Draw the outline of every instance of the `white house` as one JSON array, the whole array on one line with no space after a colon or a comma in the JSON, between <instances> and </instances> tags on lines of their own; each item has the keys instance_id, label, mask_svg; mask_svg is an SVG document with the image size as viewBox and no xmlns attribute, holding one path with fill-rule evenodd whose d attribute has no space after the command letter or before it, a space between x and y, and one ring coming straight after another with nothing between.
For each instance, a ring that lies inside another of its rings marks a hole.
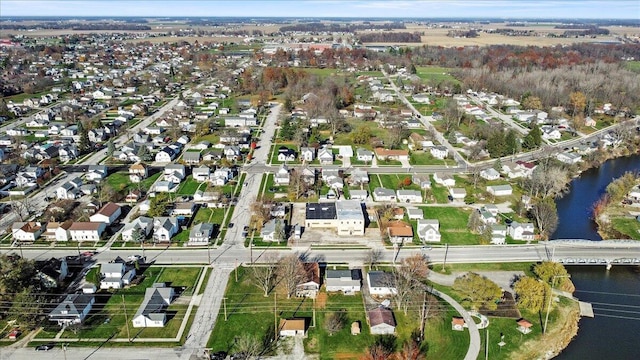
<instances>
[{"instance_id":1,"label":"white house","mask_svg":"<svg viewBox=\"0 0 640 360\"><path fill-rule=\"evenodd\" d=\"M63 301L54 308L48 316L50 321L56 322L61 326L65 326L82 323L91 310L92 306L95 302L95 298L93 295L85 294L68 294Z\"/></svg>"},{"instance_id":2,"label":"white house","mask_svg":"<svg viewBox=\"0 0 640 360\"><path fill-rule=\"evenodd\" d=\"M466 189L462 188L450 188L449 191L451 197L454 201L459 200L457 201L463 200L466 196Z\"/></svg>"},{"instance_id":3,"label":"white house","mask_svg":"<svg viewBox=\"0 0 640 360\"><path fill-rule=\"evenodd\" d=\"M373 160L374 154L373 152L363 148L357 148L356 151L356 157L358 161L366 162L367 163L371 163Z\"/></svg>"},{"instance_id":4,"label":"white house","mask_svg":"<svg viewBox=\"0 0 640 360\"><path fill-rule=\"evenodd\" d=\"M367 316L368 316L371 334L378 335L391 335L395 334L396 322L393 315L393 311L383 307L379 307L374 309L367 312Z\"/></svg>"},{"instance_id":5,"label":"white house","mask_svg":"<svg viewBox=\"0 0 640 360\"><path fill-rule=\"evenodd\" d=\"M381 271L369 271L367 274L367 282L369 285L370 294L377 296L388 296L397 293L397 289L391 285L390 276L391 278L392 274Z\"/></svg>"},{"instance_id":6,"label":"white house","mask_svg":"<svg viewBox=\"0 0 640 360\"><path fill-rule=\"evenodd\" d=\"M284 164L282 164L278 170L274 175L274 182L275 184L280 186L285 185L289 185L290 180L290 176L288 167Z\"/></svg>"},{"instance_id":7,"label":"white house","mask_svg":"<svg viewBox=\"0 0 640 360\"><path fill-rule=\"evenodd\" d=\"M361 290L361 272L359 269L345 270L338 270L326 269L326 277L325 284L327 292L342 292L346 295L351 295Z\"/></svg>"},{"instance_id":8,"label":"white house","mask_svg":"<svg viewBox=\"0 0 640 360\"><path fill-rule=\"evenodd\" d=\"M153 238L154 242L170 242L172 237L178 233L178 222L177 218L173 217L155 217L154 220Z\"/></svg>"},{"instance_id":9,"label":"white house","mask_svg":"<svg viewBox=\"0 0 640 360\"><path fill-rule=\"evenodd\" d=\"M44 225L39 222L16 222L12 224L12 235L14 240L24 242L33 242L40 237L41 234L45 231L46 227L46 222Z\"/></svg>"},{"instance_id":10,"label":"white house","mask_svg":"<svg viewBox=\"0 0 640 360\"><path fill-rule=\"evenodd\" d=\"M307 162L311 162L314 160L315 156L315 149L311 147L301 147L300 152L300 160L303 161Z\"/></svg>"},{"instance_id":11,"label":"white house","mask_svg":"<svg viewBox=\"0 0 640 360\"><path fill-rule=\"evenodd\" d=\"M125 225L121 233L123 241L132 241L136 240L134 234L135 232L139 232L143 239L148 237L151 233L153 228L153 219L148 217L141 216L126 224Z\"/></svg>"},{"instance_id":12,"label":"white house","mask_svg":"<svg viewBox=\"0 0 640 360\"><path fill-rule=\"evenodd\" d=\"M480 177L490 181L499 179L500 177L500 173L496 170L493 168L489 168L481 171L480 172Z\"/></svg>"},{"instance_id":13,"label":"white house","mask_svg":"<svg viewBox=\"0 0 640 360\"><path fill-rule=\"evenodd\" d=\"M90 221L99 223L100 222L111 225L121 214L121 207L115 203L109 202L102 207L99 211L94 214L90 216Z\"/></svg>"},{"instance_id":14,"label":"white house","mask_svg":"<svg viewBox=\"0 0 640 360\"><path fill-rule=\"evenodd\" d=\"M504 225L498 224L495 224L491 225L491 239L490 243L496 245L502 245L506 244L507 227Z\"/></svg>"},{"instance_id":15,"label":"white house","mask_svg":"<svg viewBox=\"0 0 640 360\"><path fill-rule=\"evenodd\" d=\"M447 174L437 173L436 171L433 176L434 180L436 183L444 186L449 187L455 186L455 180L451 175Z\"/></svg>"},{"instance_id":16,"label":"white house","mask_svg":"<svg viewBox=\"0 0 640 360\"><path fill-rule=\"evenodd\" d=\"M49 241L54 241L61 242L69 240L69 230L68 230L72 223L71 220L63 223L57 222L51 222L47 223L47 229L44 235Z\"/></svg>"},{"instance_id":17,"label":"white house","mask_svg":"<svg viewBox=\"0 0 640 360\"><path fill-rule=\"evenodd\" d=\"M83 241L99 241L106 228L106 224L102 222L73 222L69 228L69 232L71 240L80 242Z\"/></svg>"},{"instance_id":18,"label":"white house","mask_svg":"<svg viewBox=\"0 0 640 360\"><path fill-rule=\"evenodd\" d=\"M285 225L284 221L277 219L272 219L265 223L261 230L261 236L264 241L275 241L279 242L285 240L285 233L284 229ZM278 233L278 226L280 229L280 233Z\"/></svg>"},{"instance_id":19,"label":"white house","mask_svg":"<svg viewBox=\"0 0 640 360\"><path fill-rule=\"evenodd\" d=\"M172 161L176 158L177 154L177 150L169 146L166 146L155 155L155 161L158 162L164 163L168 163Z\"/></svg>"},{"instance_id":20,"label":"white house","mask_svg":"<svg viewBox=\"0 0 640 360\"><path fill-rule=\"evenodd\" d=\"M448 151L447 147L443 146L439 145L441 146L434 146L430 148L430 152L433 157L439 159L445 159L448 155Z\"/></svg>"},{"instance_id":21,"label":"white house","mask_svg":"<svg viewBox=\"0 0 640 360\"><path fill-rule=\"evenodd\" d=\"M576 164L582 161L582 156L576 153L570 152L564 152L557 154L556 158L560 161L567 164Z\"/></svg>"},{"instance_id":22,"label":"white house","mask_svg":"<svg viewBox=\"0 0 640 360\"><path fill-rule=\"evenodd\" d=\"M129 169L129 178L132 183L139 183L148 176L148 172L147 168L144 164L140 163L136 163L136 164L130 166Z\"/></svg>"},{"instance_id":23,"label":"white house","mask_svg":"<svg viewBox=\"0 0 640 360\"><path fill-rule=\"evenodd\" d=\"M129 285L135 276L137 271L132 267L129 271L123 262L113 262L111 263L105 263L100 265L100 274L101 278L100 285L100 289L120 289L125 285Z\"/></svg>"},{"instance_id":24,"label":"white house","mask_svg":"<svg viewBox=\"0 0 640 360\"><path fill-rule=\"evenodd\" d=\"M373 197L374 201L388 201L395 202L397 201L396 192L395 193L392 189L380 188L382 187L378 187L374 189L373 193Z\"/></svg>"},{"instance_id":25,"label":"white house","mask_svg":"<svg viewBox=\"0 0 640 360\"><path fill-rule=\"evenodd\" d=\"M306 331L305 319L281 319L278 327L280 336L287 337L304 336Z\"/></svg>"},{"instance_id":26,"label":"white house","mask_svg":"<svg viewBox=\"0 0 640 360\"><path fill-rule=\"evenodd\" d=\"M331 150L325 147L322 147L318 152L318 157L320 164L325 165L329 165L333 164L334 158L334 156Z\"/></svg>"},{"instance_id":27,"label":"white house","mask_svg":"<svg viewBox=\"0 0 640 360\"><path fill-rule=\"evenodd\" d=\"M214 225L210 223L201 223L194 226L193 227L190 232L188 245L206 245L210 241L212 233L213 233Z\"/></svg>"},{"instance_id":28,"label":"white house","mask_svg":"<svg viewBox=\"0 0 640 360\"><path fill-rule=\"evenodd\" d=\"M277 160L281 162L294 162L296 159L296 152L292 149L285 147L280 147L278 150Z\"/></svg>"},{"instance_id":29,"label":"white house","mask_svg":"<svg viewBox=\"0 0 640 360\"><path fill-rule=\"evenodd\" d=\"M494 196L508 196L512 195L513 191L511 185L507 184L503 185L497 185L487 186L487 192L493 195Z\"/></svg>"},{"instance_id":30,"label":"white house","mask_svg":"<svg viewBox=\"0 0 640 360\"><path fill-rule=\"evenodd\" d=\"M531 241L535 239L535 234L534 225L531 223L519 223L515 221L508 226L507 230L507 234L515 240L524 241Z\"/></svg>"},{"instance_id":31,"label":"white house","mask_svg":"<svg viewBox=\"0 0 640 360\"><path fill-rule=\"evenodd\" d=\"M166 322L166 309L171 303L175 294L173 288L167 286L163 283L156 283L151 287L146 289L144 298L140 306L132 319L133 328L156 327L164 327Z\"/></svg>"},{"instance_id":32,"label":"white house","mask_svg":"<svg viewBox=\"0 0 640 360\"><path fill-rule=\"evenodd\" d=\"M108 173L107 166L105 165L89 165L87 171L86 176L85 176L87 180L99 182L100 181L106 177Z\"/></svg>"},{"instance_id":33,"label":"white house","mask_svg":"<svg viewBox=\"0 0 640 360\"><path fill-rule=\"evenodd\" d=\"M398 190L396 191L397 199L399 202L410 203L420 203L423 201L421 192L416 190Z\"/></svg>"},{"instance_id":34,"label":"white house","mask_svg":"<svg viewBox=\"0 0 640 360\"><path fill-rule=\"evenodd\" d=\"M417 230L418 236L422 242L441 242L441 235L439 231L439 220L435 219L417 219Z\"/></svg>"}]
</instances>

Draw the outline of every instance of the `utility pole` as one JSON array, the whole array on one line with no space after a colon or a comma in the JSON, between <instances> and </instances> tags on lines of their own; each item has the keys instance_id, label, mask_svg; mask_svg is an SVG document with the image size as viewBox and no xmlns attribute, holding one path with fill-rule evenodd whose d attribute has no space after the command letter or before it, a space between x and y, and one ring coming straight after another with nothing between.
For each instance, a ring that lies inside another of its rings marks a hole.
<instances>
[{"instance_id":1,"label":"utility pole","mask_svg":"<svg viewBox=\"0 0 640 360\"><path fill-rule=\"evenodd\" d=\"M237 275L238 263L236 258L235 263L235 281L237 284L238 280L238 273Z\"/></svg>"},{"instance_id":2,"label":"utility pole","mask_svg":"<svg viewBox=\"0 0 640 360\"><path fill-rule=\"evenodd\" d=\"M124 294L121 295L122 299L123 307L125 317L125 321L127 333L127 337L130 342L131 340L129 326L127 313L126 310L126 304L124 298Z\"/></svg>"},{"instance_id":3,"label":"utility pole","mask_svg":"<svg viewBox=\"0 0 640 360\"><path fill-rule=\"evenodd\" d=\"M208 241L207 246L208 263L210 266L211 262L210 247L210 241Z\"/></svg>"},{"instance_id":4,"label":"utility pole","mask_svg":"<svg viewBox=\"0 0 640 360\"><path fill-rule=\"evenodd\" d=\"M315 298L313 298L313 318L312 316L313 323L312 327L315 327L316 321L316 313L315 302Z\"/></svg>"},{"instance_id":5,"label":"utility pole","mask_svg":"<svg viewBox=\"0 0 640 360\"><path fill-rule=\"evenodd\" d=\"M277 313L277 294L278 293L274 292L274 342L277 338L278 334Z\"/></svg>"},{"instance_id":6,"label":"utility pole","mask_svg":"<svg viewBox=\"0 0 640 360\"><path fill-rule=\"evenodd\" d=\"M487 327L486 330L486 345L485 360L488 360L489 348L489 331Z\"/></svg>"},{"instance_id":7,"label":"utility pole","mask_svg":"<svg viewBox=\"0 0 640 360\"><path fill-rule=\"evenodd\" d=\"M424 331L426 316L426 289L423 294L423 303L421 313L421 317L420 336L420 340L421 342L424 337Z\"/></svg>"},{"instance_id":8,"label":"utility pole","mask_svg":"<svg viewBox=\"0 0 640 360\"><path fill-rule=\"evenodd\" d=\"M442 268L443 273L445 270L446 260L448 252L448 243L446 243L445 246L445 252Z\"/></svg>"},{"instance_id":9,"label":"utility pole","mask_svg":"<svg viewBox=\"0 0 640 360\"><path fill-rule=\"evenodd\" d=\"M550 310L551 306L551 302L553 295L553 288L555 284L555 279L558 278L565 277L569 277L569 275L564 275L558 276L560 275L556 275L552 277L552 284L551 284L549 297L547 309L543 331L543 334L546 334L547 327Z\"/></svg>"},{"instance_id":10,"label":"utility pole","mask_svg":"<svg viewBox=\"0 0 640 360\"><path fill-rule=\"evenodd\" d=\"M227 321L227 317L226 302L226 297L223 297L223 303L224 315L225 321Z\"/></svg>"}]
</instances>

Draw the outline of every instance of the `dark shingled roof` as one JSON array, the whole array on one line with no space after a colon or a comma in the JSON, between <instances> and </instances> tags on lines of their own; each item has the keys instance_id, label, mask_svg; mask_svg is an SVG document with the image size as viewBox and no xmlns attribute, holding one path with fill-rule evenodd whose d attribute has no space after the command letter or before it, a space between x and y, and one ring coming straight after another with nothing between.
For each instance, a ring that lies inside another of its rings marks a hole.
<instances>
[{"instance_id":1,"label":"dark shingled roof","mask_svg":"<svg viewBox=\"0 0 640 360\"><path fill-rule=\"evenodd\" d=\"M306 203L306 219L336 219L337 215L336 214L336 208L334 203Z\"/></svg>"}]
</instances>

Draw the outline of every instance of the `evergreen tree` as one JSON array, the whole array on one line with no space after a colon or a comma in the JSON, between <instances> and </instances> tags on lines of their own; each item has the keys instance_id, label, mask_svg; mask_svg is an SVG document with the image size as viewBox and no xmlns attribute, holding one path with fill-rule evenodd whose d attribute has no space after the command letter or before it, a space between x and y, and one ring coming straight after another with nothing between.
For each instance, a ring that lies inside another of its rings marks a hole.
<instances>
[{"instance_id":1,"label":"evergreen tree","mask_svg":"<svg viewBox=\"0 0 640 360\"><path fill-rule=\"evenodd\" d=\"M519 145L517 136L514 130L509 130L506 135L505 138L505 153L501 156L512 155L518 152Z\"/></svg>"},{"instance_id":2,"label":"evergreen tree","mask_svg":"<svg viewBox=\"0 0 640 360\"><path fill-rule=\"evenodd\" d=\"M107 154L108 156L112 156L115 150L115 146L111 137L108 141L107 146Z\"/></svg>"},{"instance_id":3,"label":"evergreen tree","mask_svg":"<svg viewBox=\"0 0 640 360\"><path fill-rule=\"evenodd\" d=\"M149 151L147 147L148 146L143 145L139 147L139 148L136 155L143 161L151 161L152 159L151 153Z\"/></svg>"},{"instance_id":4,"label":"evergreen tree","mask_svg":"<svg viewBox=\"0 0 640 360\"><path fill-rule=\"evenodd\" d=\"M91 146L88 136L88 132L85 128L81 121L80 120L77 124L77 128L78 132L80 138L78 148L81 153L85 153L89 151L90 149L90 144Z\"/></svg>"},{"instance_id":5,"label":"evergreen tree","mask_svg":"<svg viewBox=\"0 0 640 360\"><path fill-rule=\"evenodd\" d=\"M412 74L416 74L417 72L417 70L414 64L412 63L409 68L409 73Z\"/></svg>"},{"instance_id":6,"label":"evergreen tree","mask_svg":"<svg viewBox=\"0 0 640 360\"><path fill-rule=\"evenodd\" d=\"M533 149L537 148L541 145L542 141L542 132L539 127L535 124L534 124L529 132L525 137L523 140L523 146L527 149Z\"/></svg>"}]
</instances>

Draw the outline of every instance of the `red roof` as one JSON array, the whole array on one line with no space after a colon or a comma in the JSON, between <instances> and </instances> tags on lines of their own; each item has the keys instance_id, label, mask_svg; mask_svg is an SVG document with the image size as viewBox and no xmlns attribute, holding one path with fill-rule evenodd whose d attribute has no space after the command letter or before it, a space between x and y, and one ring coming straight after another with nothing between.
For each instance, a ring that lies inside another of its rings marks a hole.
<instances>
[{"instance_id":1,"label":"red roof","mask_svg":"<svg viewBox=\"0 0 640 360\"><path fill-rule=\"evenodd\" d=\"M517 321L517 323L518 325L523 327L528 328L532 326L532 323L525 319L521 319Z\"/></svg>"},{"instance_id":2,"label":"red roof","mask_svg":"<svg viewBox=\"0 0 640 360\"><path fill-rule=\"evenodd\" d=\"M119 208L120 210L120 206L114 203L110 202L109 202L100 209L97 213L98 214L104 215L108 217L111 217Z\"/></svg>"}]
</instances>

